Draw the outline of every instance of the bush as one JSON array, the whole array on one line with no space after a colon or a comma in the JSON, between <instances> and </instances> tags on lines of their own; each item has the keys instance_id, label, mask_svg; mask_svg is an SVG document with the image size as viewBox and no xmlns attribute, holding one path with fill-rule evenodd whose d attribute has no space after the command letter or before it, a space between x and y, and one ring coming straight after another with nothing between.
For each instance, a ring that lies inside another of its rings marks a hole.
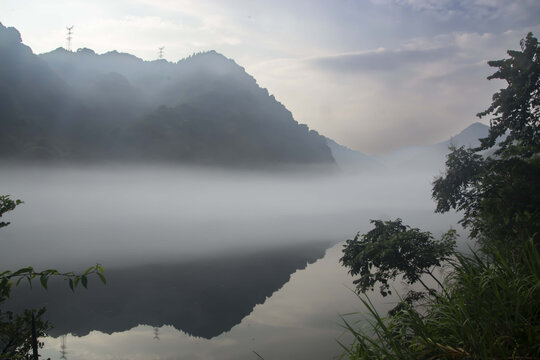
<instances>
[{"instance_id":1,"label":"bush","mask_svg":"<svg viewBox=\"0 0 540 360\"><path fill-rule=\"evenodd\" d=\"M407 305L393 316L382 317L366 296L359 295L360 299L369 311L372 320L362 330L358 330L349 322L345 320L345 327L355 337L352 345L344 347L346 356L350 359L529 359L540 359L540 258L538 249L531 240L525 246L526 251L522 252L520 258L510 262L505 257L498 255L496 251L489 257L474 253L470 256L459 254L450 263L452 270L446 289L449 296L435 296L427 294L424 300L415 306Z\"/></svg>"}]
</instances>

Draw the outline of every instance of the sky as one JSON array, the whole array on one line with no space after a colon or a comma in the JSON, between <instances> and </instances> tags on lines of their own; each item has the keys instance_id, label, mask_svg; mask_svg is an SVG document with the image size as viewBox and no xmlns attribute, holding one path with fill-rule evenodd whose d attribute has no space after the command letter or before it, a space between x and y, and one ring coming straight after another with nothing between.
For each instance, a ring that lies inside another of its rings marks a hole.
<instances>
[{"instance_id":1,"label":"sky","mask_svg":"<svg viewBox=\"0 0 540 360\"><path fill-rule=\"evenodd\" d=\"M24 43L38 54L66 46L66 26L73 26L72 49L88 47L99 53L115 50L131 53L145 60L157 59L159 47L164 46L164 58L173 63L198 51L215 50L233 59L291 111L296 120L348 147L370 154L385 154L405 146L431 144L447 139L479 119L474 115L490 106L492 94L507 85L500 81L485 78L495 71L487 65L487 61L504 58L508 49L519 49L519 41L529 32L540 35L540 1L535 0L203 0L0 0L0 23L19 29ZM488 124L489 118L479 120Z\"/></svg>"}]
</instances>

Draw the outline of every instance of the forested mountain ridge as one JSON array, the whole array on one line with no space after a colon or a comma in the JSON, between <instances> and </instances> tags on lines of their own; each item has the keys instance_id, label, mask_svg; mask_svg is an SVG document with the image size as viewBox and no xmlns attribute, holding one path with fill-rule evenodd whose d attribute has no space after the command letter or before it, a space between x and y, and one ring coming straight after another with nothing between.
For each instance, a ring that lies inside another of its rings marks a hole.
<instances>
[{"instance_id":1,"label":"forested mountain ridge","mask_svg":"<svg viewBox=\"0 0 540 360\"><path fill-rule=\"evenodd\" d=\"M295 121L291 113L266 90L259 87L254 79L232 60L212 51L193 55L176 63L171 63L164 60L144 61L132 55L119 53L115 51L99 55L87 48L72 52L60 48L48 53L37 56L22 41L18 30L0 25L0 127L0 157L6 159L44 159L75 161L88 160L94 161L109 160L160 161L245 166L275 164L333 164L334 160L324 137Z\"/></svg>"}]
</instances>

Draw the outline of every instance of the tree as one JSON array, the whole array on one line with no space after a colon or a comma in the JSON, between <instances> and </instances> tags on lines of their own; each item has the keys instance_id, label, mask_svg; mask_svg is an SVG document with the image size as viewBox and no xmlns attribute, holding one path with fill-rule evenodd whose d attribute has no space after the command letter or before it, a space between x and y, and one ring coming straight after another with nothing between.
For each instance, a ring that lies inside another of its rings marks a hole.
<instances>
[{"instance_id":1,"label":"tree","mask_svg":"<svg viewBox=\"0 0 540 360\"><path fill-rule=\"evenodd\" d=\"M349 268L349 273L354 276L359 275L360 277L353 281L360 293L369 290L373 290L376 283L380 283L380 293L384 296L391 293L389 281L395 279L398 275L402 274L405 281L410 284L420 282L426 290L432 291L421 279L421 275L427 275L431 277L442 287L439 281L433 274L433 268L438 266L452 254L455 244L456 233L453 229L443 235L440 241L435 240L430 232L423 232L418 229L402 224L401 218L393 221L370 220L375 227L364 235L357 234L353 240L347 240L343 250L344 255L340 260L343 265Z\"/></svg>"},{"instance_id":2,"label":"tree","mask_svg":"<svg viewBox=\"0 0 540 360\"><path fill-rule=\"evenodd\" d=\"M40 317L45 313L45 308L38 310L25 310L23 314L15 314L10 311L5 311L0 308L0 359L37 359L38 348L44 346L37 339L45 335L52 326ZM98 264L89 268L82 275L71 272L60 273L58 270L52 269L37 271L31 266L14 271L0 269L0 306L10 297L12 287L19 285L21 281L26 280L31 285L33 279L39 279L41 286L47 289L49 277L60 277L65 279L72 290L80 284L86 289L89 275L96 274L102 282L106 283L102 266ZM22 200L12 200L9 195L0 195L0 218L7 212L14 210L16 206L22 204ZM10 222L0 222L0 228L8 226Z\"/></svg>"},{"instance_id":3,"label":"tree","mask_svg":"<svg viewBox=\"0 0 540 360\"><path fill-rule=\"evenodd\" d=\"M468 255L453 253L448 262L450 271L443 289L445 296L429 291L423 301L421 311L410 302L397 304L397 311L387 318L381 317L369 299L361 299L372 317L368 331L355 329L345 321L345 326L355 339L352 345L344 348L350 359L448 359L452 358L481 359L540 359L540 353L540 247L538 242L540 230L540 174L539 93L540 53L537 39L530 33L521 42L521 51L508 51L509 59L487 62L491 66L499 69L487 79L503 79L509 84L494 95L492 105L478 116L492 115L490 131L477 148L452 148L446 162L446 173L434 181L432 193L437 203L436 212L444 212L454 209L463 212L462 224L471 230L471 236L479 241L481 248ZM423 268L411 266L427 255L429 261L435 261L437 252L425 251L418 245L415 253L402 257L398 237L413 230L408 241L425 238L425 233L407 228L400 223L375 221L375 229L362 236L347 241L343 261L353 275L360 274L359 289L365 292L377 281L383 282L382 291L388 287L387 282L401 272L406 280L415 279L407 273L413 269L412 274L421 273Z\"/></svg>"},{"instance_id":4,"label":"tree","mask_svg":"<svg viewBox=\"0 0 540 360\"><path fill-rule=\"evenodd\" d=\"M471 236L479 240L482 246L494 246L500 249L507 247L505 243L512 239L514 249L519 249L524 240L533 237L537 241L540 228L540 193L537 188L540 183L540 125L539 121L540 107L540 49L537 39L530 33L521 42L521 51L507 51L510 58L487 62L491 66L499 69L487 79L504 79L509 85L493 95L493 102L489 108L476 115L481 118L492 114L490 131L487 137L482 139L479 147L471 149L453 148L446 161L446 173L434 181L432 194L437 203L436 212L446 212L453 209L465 212L461 224L471 229Z\"/></svg>"},{"instance_id":5,"label":"tree","mask_svg":"<svg viewBox=\"0 0 540 360\"><path fill-rule=\"evenodd\" d=\"M540 108L540 48L537 39L530 33L521 42L521 51L508 51L510 58L487 62L491 66L499 69L487 79L502 79L508 81L508 87L493 95L493 103L487 110L476 115L480 117L492 114L490 133L477 148L452 148L446 162L446 173L434 181L432 193L437 202L436 212L446 212L452 209L463 211L464 215L460 222L471 229L471 236L479 240L484 249L494 247L498 251L517 252L530 237L537 241L540 231L540 156ZM455 232L449 232L438 242L433 240L431 234L402 224L401 220L392 221L370 220L376 227L364 235L357 234L354 240L347 240L341 260L352 275L361 275L354 282L361 293L374 288L374 283L381 282L381 295L389 293L388 281L401 274L408 283L419 281L422 274L432 275L429 269L440 264L452 254L455 241Z\"/></svg>"},{"instance_id":6,"label":"tree","mask_svg":"<svg viewBox=\"0 0 540 360\"><path fill-rule=\"evenodd\" d=\"M511 58L487 62L489 66L499 68L495 73L488 77L488 80L495 79L500 79L508 82L508 86L493 95L493 101L490 108L476 115L481 118L491 113L494 117L490 120L491 126L489 136L482 140L480 145L475 151L492 148L500 138L507 135L500 143L499 148L495 153L504 157L518 156L524 158L535 156L540 152L540 125L539 121L540 109L540 48L537 39L529 32L525 38L520 41L521 51L508 50L508 54Z\"/></svg>"}]
</instances>

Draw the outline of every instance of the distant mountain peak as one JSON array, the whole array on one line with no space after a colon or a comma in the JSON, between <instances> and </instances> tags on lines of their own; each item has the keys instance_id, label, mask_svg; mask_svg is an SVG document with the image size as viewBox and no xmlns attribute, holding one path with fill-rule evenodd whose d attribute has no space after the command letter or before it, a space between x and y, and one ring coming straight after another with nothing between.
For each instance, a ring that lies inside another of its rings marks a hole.
<instances>
[{"instance_id":1,"label":"distant mountain peak","mask_svg":"<svg viewBox=\"0 0 540 360\"><path fill-rule=\"evenodd\" d=\"M205 51L194 53L186 58L179 60L178 63L182 63L182 62L186 63L195 62L205 64L233 64L239 67L235 61L214 50Z\"/></svg>"},{"instance_id":2,"label":"distant mountain peak","mask_svg":"<svg viewBox=\"0 0 540 360\"><path fill-rule=\"evenodd\" d=\"M225 59L229 59L224 56L224 55L220 53L215 50L206 50L208 51L203 51L195 53L188 57L216 57Z\"/></svg>"},{"instance_id":3,"label":"distant mountain peak","mask_svg":"<svg viewBox=\"0 0 540 360\"><path fill-rule=\"evenodd\" d=\"M62 47L59 47L49 52L51 54L70 54L73 52L71 52L66 49Z\"/></svg>"},{"instance_id":4,"label":"distant mountain peak","mask_svg":"<svg viewBox=\"0 0 540 360\"><path fill-rule=\"evenodd\" d=\"M382 159L385 165L389 167L433 169L444 170L445 157L449 152L449 146L472 148L476 147L480 145L479 139L487 137L490 127L479 122L475 122L467 127L456 135L445 141L431 145L418 146L402 148L383 157Z\"/></svg>"},{"instance_id":5,"label":"distant mountain peak","mask_svg":"<svg viewBox=\"0 0 540 360\"><path fill-rule=\"evenodd\" d=\"M97 55L95 51L89 48L84 47L86 48L81 48L77 49L77 54L85 55L90 56L95 56Z\"/></svg>"},{"instance_id":6,"label":"distant mountain peak","mask_svg":"<svg viewBox=\"0 0 540 360\"><path fill-rule=\"evenodd\" d=\"M22 43L22 38L20 33L16 28L12 27L8 27L4 26L0 21L0 46L8 46L10 45Z\"/></svg>"},{"instance_id":7,"label":"distant mountain peak","mask_svg":"<svg viewBox=\"0 0 540 360\"><path fill-rule=\"evenodd\" d=\"M102 54L101 56L106 57L117 58L122 59L126 59L138 61L143 61L142 59L134 55L128 53L120 52L116 51L118 50L113 50Z\"/></svg>"},{"instance_id":8,"label":"distant mountain peak","mask_svg":"<svg viewBox=\"0 0 540 360\"><path fill-rule=\"evenodd\" d=\"M441 143L443 145L447 147L450 145L453 145L457 147L463 146L470 147L475 147L480 144L479 139L487 137L489 130L489 126L479 122L475 122L463 130L458 134L452 137L448 140Z\"/></svg>"}]
</instances>

